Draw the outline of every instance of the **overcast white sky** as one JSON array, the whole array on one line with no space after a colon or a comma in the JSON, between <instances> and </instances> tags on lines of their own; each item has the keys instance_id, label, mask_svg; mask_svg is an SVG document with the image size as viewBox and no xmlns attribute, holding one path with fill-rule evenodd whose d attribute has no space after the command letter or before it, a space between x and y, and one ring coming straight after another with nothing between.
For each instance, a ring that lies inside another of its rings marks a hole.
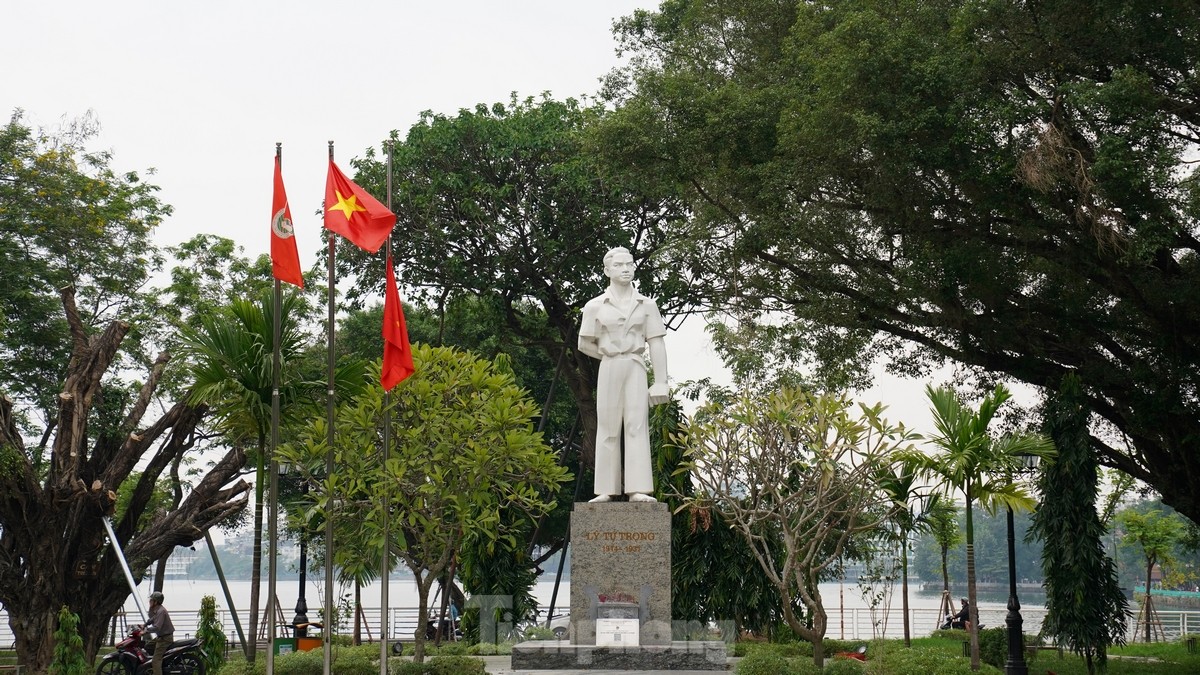
<instances>
[{"instance_id":1,"label":"overcast white sky","mask_svg":"<svg viewBox=\"0 0 1200 675\"><path fill-rule=\"evenodd\" d=\"M453 115L460 108L549 92L557 98L588 96L598 90L598 79L618 63L610 27L615 18L658 5L650 0L448 0L416 2L377 0L215 0L187 3L168 0L63 0L37 3L23 0L6 3L4 37L0 46L0 114L23 108L27 124L51 128L92 111L103 130L91 147L115 152L114 169L156 172L149 179L175 211L157 233L161 244L176 244L203 232L232 238L252 257L268 250L272 165L276 142L283 142L283 174L295 222L302 265L309 268L323 249L318 211L324 192L328 140L335 141L336 162L352 176L349 160L380 144L394 128L403 135L424 109ZM696 320L690 320L679 334L668 337L671 379L727 378ZM929 431L921 383L904 383L886 377L863 398L889 404L889 418Z\"/></svg>"}]
</instances>

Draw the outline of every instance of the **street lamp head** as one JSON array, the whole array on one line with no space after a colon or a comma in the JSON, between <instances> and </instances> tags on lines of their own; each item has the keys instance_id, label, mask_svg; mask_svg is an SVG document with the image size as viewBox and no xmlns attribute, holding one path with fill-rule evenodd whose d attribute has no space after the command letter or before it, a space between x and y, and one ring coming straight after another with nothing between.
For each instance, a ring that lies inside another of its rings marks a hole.
<instances>
[{"instance_id":1,"label":"street lamp head","mask_svg":"<svg viewBox=\"0 0 1200 675\"><path fill-rule=\"evenodd\" d=\"M1041 455L1031 454L1022 454L1020 457L1021 466L1024 471L1031 472L1035 471L1039 465L1041 459Z\"/></svg>"}]
</instances>

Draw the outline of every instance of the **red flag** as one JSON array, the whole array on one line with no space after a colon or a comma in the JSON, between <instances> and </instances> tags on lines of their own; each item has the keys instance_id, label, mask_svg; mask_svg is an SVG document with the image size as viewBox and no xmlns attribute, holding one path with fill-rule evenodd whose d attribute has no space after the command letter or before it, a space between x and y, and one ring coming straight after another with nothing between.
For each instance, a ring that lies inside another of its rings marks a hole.
<instances>
[{"instance_id":1,"label":"red flag","mask_svg":"<svg viewBox=\"0 0 1200 675\"><path fill-rule=\"evenodd\" d=\"M389 253L387 260L385 301L383 317L383 329L384 347L381 383L385 391L389 391L402 381L414 373L415 369L401 302L399 296L393 266L393 261Z\"/></svg>"},{"instance_id":2,"label":"red flag","mask_svg":"<svg viewBox=\"0 0 1200 675\"><path fill-rule=\"evenodd\" d=\"M281 174L281 164L277 155L275 163L272 209L270 249L273 275L275 279L303 288L303 280L296 242L294 235L292 219Z\"/></svg>"},{"instance_id":3,"label":"red flag","mask_svg":"<svg viewBox=\"0 0 1200 675\"><path fill-rule=\"evenodd\" d=\"M396 220L395 216L388 208L346 177L331 160L329 164L325 201L324 224L327 229L341 235L364 250L373 253L377 251L390 234Z\"/></svg>"}]
</instances>

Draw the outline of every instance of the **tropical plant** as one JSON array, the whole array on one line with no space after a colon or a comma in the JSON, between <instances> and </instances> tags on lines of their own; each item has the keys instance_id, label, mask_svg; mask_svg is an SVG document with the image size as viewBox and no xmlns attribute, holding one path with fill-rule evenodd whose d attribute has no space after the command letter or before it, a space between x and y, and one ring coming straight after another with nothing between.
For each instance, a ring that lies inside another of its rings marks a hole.
<instances>
[{"instance_id":1,"label":"tropical plant","mask_svg":"<svg viewBox=\"0 0 1200 675\"><path fill-rule=\"evenodd\" d=\"M218 618L215 596L206 595L201 599L201 603L198 613L199 619L196 631L196 637L203 642L201 650L206 670L214 672L218 670L225 661L227 639L224 628Z\"/></svg>"},{"instance_id":2,"label":"tropical plant","mask_svg":"<svg viewBox=\"0 0 1200 675\"><path fill-rule=\"evenodd\" d=\"M892 502L874 481L882 466L890 463L897 448L906 447L913 436L902 427L891 426L881 416L882 406L860 406L857 416L852 413L852 403L842 395L813 393L788 388L755 396L745 395L727 404L709 404L699 410L675 441L685 449L685 469L691 473L696 492L683 501L718 513L744 538L757 563L778 591L783 618L794 633L813 643L813 663L821 665L828 618L818 586L824 572L838 565L852 537L874 530L888 517Z\"/></svg>"},{"instance_id":3,"label":"tropical plant","mask_svg":"<svg viewBox=\"0 0 1200 675\"><path fill-rule=\"evenodd\" d=\"M1033 515L1029 536L1036 536L1043 543L1042 566L1047 612L1041 623L1041 633L1083 656L1089 673L1106 670L1108 646L1125 644L1128 604L1118 582L1116 566L1105 550L1102 538L1106 531L1097 512L1099 472L1097 463L1088 443L1088 411L1083 407L1080 386L1074 377L1067 377L1055 397L1048 401L1044 411L1044 430L1055 443L1057 455L1053 463L1041 471L1038 482L1043 498L1040 507Z\"/></svg>"},{"instance_id":4,"label":"tropical plant","mask_svg":"<svg viewBox=\"0 0 1200 675\"><path fill-rule=\"evenodd\" d=\"M940 516L943 501L938 494L932 492L922 479L923 473L923 462L912 458L906 458L882 472L878 479L880 487L890 496L896 507L891 522L892 533L900 546L900 573L902 581L902 602L904 645L911 646L908 581L909 577L908 555L913 535L932 530L935 525L932 519Z\"/></svg>"},{"instance_id":5,"label":"tropical plant","mask_svg":"<svg viewBox=\"0 0 1200 675\"><path fill-rule=\"evenodd\" d=\"M948 564L949 551L959 545L963 540L962 531L959 526L958 519L958 509L951 500L938 500L937 504L931 508L928 514L929 529L928 533L936 543L940 554L940 571L943 582L942 591L944 600L943 609L947 612L952 611L948 603L950 583Z\"/></svg>"},{"instance_id":6,"label":"tropical plant","mask_svg":"<svg viewBox=\"0 0 1200 675\"><path fill-rule=\"evenodd\" d=\"M1036 502L1025 488L1012 480L1015 471L1020 468L1022 455L1053 456L1053 447L1049 440L1037 434L1009 434L995 440L990 436L988 428L998 410L1012 396L1003 385L999 385L981 401L978 410L968 408L953 390L943 387L935 388L930 385L925 390L931 403L936 433L928 439L941 451L939 455L921 460L928 471L940 479L945 489L960 491L964 497L967 585L971 619L969 630L972 669L979 669L978 606L976 588L976 571L973 511L977 502L992 514L1001 506L1017 510L1031 510Z\"/></svg>"},{"instance_id":7,"label":"tropical plant","mask_svg":"<svg viewBox=\"0 0 1200 675\"><path fill-rule=\"evenodd\" d=\"M327 452L325 420L317 418L296 441L281 448L281 456L305 473L312 484L307 511L334 521L335 540L356 540L364 543L351 551L377 562L386 544L415 576L420 610L414 658L423 660L431 588L466 544L488 548L524 544L523 527L551 509L558 485L570 477L531 425L538 408L514 383L511 372L461 350L417 344L412 351L417 372L391 391L391 408L385 408L382 388L371 387L337 409L338 443L334 451L338 470L332 475L323 475ZM391 447L386 465L380 465L383 416L390 415ZM384 540L383 513L391 514L390 541ZM356 561L335 556L335 565L353 565ZM521 513L524 523L508 517Z\"/></svg>"},{"instance_id":8,"label":"tropical plant","mask_svg":"<svg viewBox=\"0 0 1200 675\"><path fill-rule=\"evenodd\" d=\"M54 634L54 656L48 671L52 675L85 675L90 670L83 649L83 642L78 631L79 617L64 605L58 613L58 626Z\"/></svg>"},{"instance_id":9,"label":"tropical plant","mask_svg":"<svg viewBox=\"0 0 1200 675\"><path fill-rule=\"evenodd\" d=\"M308 338L302 330L302 297L295 293L285 294L278 308L280 315L280 340L276 351L274 332L276 306L269 292L263 292L257 300L238 298L221 310L201 315L194 323L181 329L181 352L191 363L192 387L189 398L195 405L206 405L213 413L216 428L230 446L252 449L256 469L252 575L248 640L243 647L247 660L255 659L260 600L263 516L268 442L271 437L272 401L275 390L274 357L275 350L282 365L278 388L279 424L282 429L305 419L316 411L326 386L318 371L304 373L302 357ZM341 395L351 395L364 384L360 364L343 366L334 382Z\"/></svg>"},{"instance_id":10,"label":"tropical plant","mask_svg":"<svg viewBox=\"0 0 1200 675\"><path fill-rule=\"evenodd\" d=\"M1122 511L1118 516L1118 523L1124 535L1121 541L1123 547L1140 549L1145 562L1145 594L1143 602L1144 639L1148 643L1152 638L1152 579L1153 569L1157 565L1163 570L1172 564L1175 548L1182 538L1185 528L1179 517L1174 514L1166 514L1160 510L1154 509L1144 513L1128 510Z\"/></svg>"}]
</instances>

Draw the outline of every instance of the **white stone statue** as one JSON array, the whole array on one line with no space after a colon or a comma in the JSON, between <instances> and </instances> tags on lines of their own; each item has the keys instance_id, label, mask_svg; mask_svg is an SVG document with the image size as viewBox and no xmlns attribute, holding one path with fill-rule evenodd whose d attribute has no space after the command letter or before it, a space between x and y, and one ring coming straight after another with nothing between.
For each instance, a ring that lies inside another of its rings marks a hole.
<instances>
[{"instance_id":1,"label":"white stone statue","mask_svg":"<svg viewBox=\"0 0 1200 675\"><path fill-rule=\"evenodd\" d=\"M627 494L630 501L654 502L648 422L650 406L668 402L666 349L664 343L665 327L656 303L638 292L632 283L636 265L629 250L618 246L604 255L604 272L611 282L604 294L589 301L584 307L578 347L581 352L601 361L597 389L597 433L595 455L595 498L590 502L609 502L615 495ZM648 346L655 384L648 387L644 353ZM622 428L625 442L623 472L621 464L621 446Z\"/></svg>"}]
</instances>

